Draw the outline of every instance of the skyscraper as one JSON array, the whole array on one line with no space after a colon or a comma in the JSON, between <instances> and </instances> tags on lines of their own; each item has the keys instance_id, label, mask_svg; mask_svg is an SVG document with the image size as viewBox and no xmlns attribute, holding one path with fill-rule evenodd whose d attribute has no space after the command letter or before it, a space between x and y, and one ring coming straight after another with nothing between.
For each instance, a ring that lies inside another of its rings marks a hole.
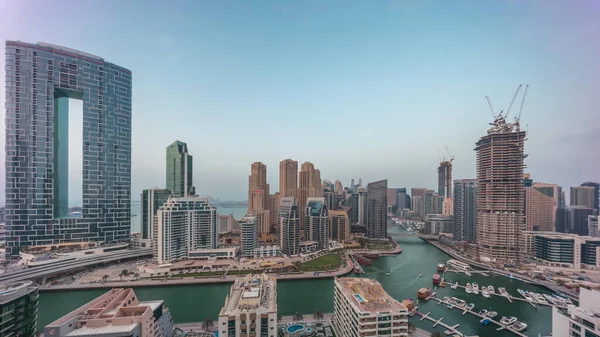
<instances>
[{"instance_id":1,"label":"skyscraper","mask_svg":"<svg viewBox=\"0 0 600 337\"><path fill-rule=\"evenodd\" d=\"M595 182L586 182L580 185L582 186L593 187L594 189L594 198L593 196L594 204L595 208L597 212L600 212L600 184Z\"/></svg>"},{"instance_id":2,"label":"skyscraper","mask_svg":"<svg viewBox=\"0 0 600 337\"><path fill-rule=\"evenodd\" d=\"M367 225L367 233L368 237L387 238L387 179L369 183L367 186L368 202L368 207L367 216L368 220Z\"/></svg>"},{"instance_id":3,"label":"skyscraper","mask_svg":"<svg viewBox=\"0 0 600 337\"><path fill-rule=\"evenodd\" d=\"M453 213L454 219L454 236L453 234L454 240L470 242L475 242L476 238L477 208L477 179L462 179L454 181L454 209Z\"/></svg>"},{"instance_id":4,"label":"skyscraper","mask_svg":"<svg viewBox=\"0 0 600 337\"><path fill-rule=\"evenodd\" d=\"M478 191L477 198L477 240L480 258L484 260L508 260L519 259L519 254L524 245L521 233L525 228L525 199L523 186L524 152L525 132L520 130L519 123L507 123L503 116L499 115L487 131L487 135L480 138L476 145Z\"/></svg>"},{"instance_id":5,"label":"skyscraper","mask_svg":"<svg viewBox=\"0 0 600 337\"><path fill-rule=\"evenodd\" d=\"M343 193L343 186L341 182L342 181L336 180L335 183L334 188L334 192L338 195L342 195Z\"/></svg>"},{"instance_id":6,"label":"skyscraper","mask_svg":"<svg viewBox=\"0 0 600 337\"><path fill-rule=\"evenodd\" d=\"M344 242L350 238L350 233L351 229L350 220L347 212L343 210L328 210L329 224L329 238L336 241L340 242Z\"/></svg>"},{"instance_id":7,"label":"skyscraper","mask_svg":"<svg viewBox=\"0 0 600 337\"><path fill-rule=\"evenodd\" d=\"M289 255L295 255L299 254L300 234L300 222L298 208L295 197L283 197L281 201L279 216L279 224L280 228L279 233L280 246L282 253Z\"/></svg>"},{"instance_id":8,"label":"skyscraper","mask_svg":"<svg viewBox=\"0 0 600 337\"><path fill-rule=\"evenodd\" d=\"M353 224L359 223L359 195L353 192L347 200L346 205L350 206L349 217L350 223ZM366 198L365 201L366 203Z\"/></svg>"},{"instance_id":9,"label":"skyscraper","mask_svg":"<svg viewBox=\"0 0 600 337\"><path fill-rule=\"evenodd\" d=\"M254 249L258 247L258 219L254 216L244 216L239 222L241 233L240 244L243 257L253 257Z\"/></svg>"},{"instance_id":10,"label":"skyscraper","mask_svg":"<svg viewBox=\"0 0 600 337\"><path fill-rule=\"evenodd\" d=\"M357 192L358 198L358 224L365 226L367 226L368 220L368 195L366 189L363 187L359 187Z\"/></svg>"},{"instance_id":11,"label":"skyscraper","mask_svg":"<svg viewBox=\"0 0 600 337\"><path fill-rule=\"evenodd\" d=\"M251 173L249 177L248 204L248 213L257 216L259 230L260 234L270 234L272 222L271 217L275 215L271 213L271 201L269 191L269 184L266 183L267 167L260 162L254 162L251 166Z\"/></svg>"},{"instance_id":12,"label":"skyscraper","mask_svg":"<svg viewBox=\"0 0 600 337\"><path fill-rule=\"evenodd\" d=\"M6 62L6 164L6 228L8 232L6 243L6 255L17 255L22 247L85 241L117 242L129 239L131 210L131 120L132 76L129 70L105 61L100 57L72 49L44 43L30 44L17 41L6 41ZM68 99L83 100L82 151L82 201L82 216L78 218L69 217L69 118Z\"/></svg>"},{"instance_id":13,"label":"skyscraper","mask_svg":"<svg viewBox=\"0 0 600 337\"><path fill-rule=\"evenodd\" d=\"M303 209L304 210L307 204L307 199L310 197L322 197L320 171L317 169L315 169L313 164L309 162L302 163L301 169L299 173L299 181L297 194L297 198L298 208L303 211L300 215L301 224L304 226L305 222Z\"/></svg>"},{"instance_id":14,"label":"skyscraper","mask_svg":"<svg viewBox=\"0 0 600 337\"><path fill-rule=\"evenodd\" d=\"M141 210L140 214L141 220L141 233L143 239L149 239L153 238L153 230L154 218L158 209L167 201L170 195L170 191L167 189L147 189L142 191L141 196Z\"/></svg>"},{"instance_id":15,"label":"skyscraper","mask_svg":"<svg viewBox=\"0 0 600 337\"><path fill-rule=\"evenodd\" d=\"M439 199L440 199L437 193L433 190L427 190L425 194L423 196L423 212L424 212L423 216L425 216L431 214L440 214L441 212L441 203Z\"/></svg>"},{"instance_id":16,"label":"skyscraper","mask_svg":"<svg viewBox=\"0 0 600 337\"><path fill-rule=\"evenodd\" d=\"M333 191L329 189L324 189L323 194L325 198L328 211L329 210L334 210L338 208L338 195Z\"/></svg>"},{"instance_id":17,"label":"skyscraper","mask_svg":"<svg viewBox=\"0 0 600 337\"><path fill-rule=\"evenodd\" d=\"M170 198L157 212L154 230L154 259L159 264L168 263L176 259L187 258L189 251L200 249L216 249L218 244L217 238L218 234L217 225L217 209L208 203L208 197L192 196L186 197Z\"/></svg>"},{"instance_id":18,"label":"skyscraper","mask_svg":"<svg viewBox=\"0 0 600 337\"><path fill-rule=\"evenodd\" d=\"M570 206L585 206L585 208L593 209L597 209L597 205L598 201L596 196L597 190L592 186L579 186L575 187L571 187L570 192Z\"/></svg>"},{"instance_id":19,"label":"skyscraper","mask_svg":"<svg viewBox=\"0 0 600 337\"><path fill-rule=\"evenodd\" d=\"M397 196L397 188L388 188L387 191L387 207L394 207L396 206Z\"/></svg>"},{"instance_id":20,"label":"skyscraper","mask_svg":"<svg viewBox=\"0 0 600 337\"><path fill-rule=\"evenodd\" d=\"M298 179L298 162L290 159L286 159L280 162L279 183L279 192L281 198L286 197L297 197Z\"/></svg>"},{"instance_id":21,"label":"skyscraper","mask_svg":"<svg viewBox=\"0 0 600 337\"><path fill-rule=\"evenodd\" d=\"M309 197L307 200L307 205L305 209L305 228L307 241L315 241L319 250L328 248L329 227L328 218L328 211L325 199L324 197Z\"/></svg>"},{"instance_id":22,"label":"skyscraper","mask_svg":"<svg viewBox=\"0 0 600 337\"><path fill-rule=\"evenodd\" d=\"M525 199L526 227L528 231L538 230L539 231L556 231L556 215L559 203L559 195L560 187L555 184L549 184L536 182L525 187Z\"/></svg>"},{"instance_id":23,"label":"skyscraper","mask_svg":"<svg viewBox=\"0 0 600 337\"><path fill-rule=\"evenodd\" d=\"M398 188L396 191L396 208L397 212L399 212L407 208L408 208L407 191L406 188Z\"/></svg>"},{"instance_id":24,"label":"skyscraper","mask_svg":"<svg viewBox=\"0 0 600 337\"><path fill-rule=\"evenodd\" d=\"M166 148L166 186L169 191L170 189L172 197L183 197L193 195L195 195L195 190L193 186L193 157L189 154L186 142L176 141Z\"/></svg>"},{"instance_id":25,"label":"skyscraper","mask_svg":"<svg viewBox=\"0 0 600 337\"><path fill-rule=\"evenodd\" d=\"M439 196L446 197L452 197L452 161L442 160L438 168L438 190L437 192Z\"/></svg>"},{"instance_id":26,"label":"skyscraper","mask_svg":"<svg viewBox=\"0 0 600 337\"><path fill-rule=\"evenodd\" d=\"M584 236L588 235L588 217L594 213L593 209L582 206L576 205L574 206L569 206L565 209L561 209L557 214L557 232L578 234Z\"/></svg>"}]
</instances>

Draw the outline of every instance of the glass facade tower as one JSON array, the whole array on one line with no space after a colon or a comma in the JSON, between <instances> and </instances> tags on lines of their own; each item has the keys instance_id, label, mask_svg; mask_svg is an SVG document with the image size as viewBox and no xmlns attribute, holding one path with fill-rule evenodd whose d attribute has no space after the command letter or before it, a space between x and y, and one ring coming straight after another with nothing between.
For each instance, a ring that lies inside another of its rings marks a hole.
<instances>
[{"instance_id":1,"label":"glass facade tower","mask_svg":"<svg viewBox=\"0 0 600 337\"><path fill-rule=\"evenodd\" d=\"M88 241L115 242L129 239L131 208L131 118L132 76L131 71L108 62L97 56L67 48L42 43L32 44L15 41L6 41L6 202L7 254L15 256L22 247ZM77 99L83 101L82 150L82 217L68 218L68 128L68 99Z\"/></svg>"},{"instance_id":2,"label":"glass facade tower","mask_svg":"<svg viewBox=\"0 0 600 337\"><path fill-rule=\"evenodd\" d=\"M196 194L193 186L193 157L188 152L187 143L176 141L168 146L166 152L166 186L168 190L170 190L173 197L183 197Z\"/></svg>"}]
</instances>

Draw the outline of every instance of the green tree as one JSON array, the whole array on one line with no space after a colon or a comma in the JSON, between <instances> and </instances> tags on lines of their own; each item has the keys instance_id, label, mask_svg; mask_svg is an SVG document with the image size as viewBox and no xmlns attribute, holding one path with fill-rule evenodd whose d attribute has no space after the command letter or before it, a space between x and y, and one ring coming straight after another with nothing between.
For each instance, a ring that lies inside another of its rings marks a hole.
<instances>
[{"instance_id":1,"label":"green tree","mask_svg":"<svg viewBox=\"0 0 600 337\"><path fill-rule=\"evenodd\" d=\"M209 331L209 329L213 326L214 322L213 320L207 317L202 322L201 326L204 331Z\"/></svg>"},{"instance_id":2,"label":"green tree","mask_svg":"<svg viewBox=\"0 0 600 337\"><path fill-rule=\"evenodd\" d=\"M282 318L283 317L279 314L277 314L277 321L280 322Z\"/></svg>"},{"instance_id":3,"label":"green tree","mask_svg":"<svg viewBox=\"0 0 600 337\"><path fill-rule=\"evenodd\" d=\"M127 269L123 269L119 275L122 281L123 277L123 276L127 276L129 272L128 271Z\"/></svg>"},{"instance_id":4,"label":"green tree","mask_svg":"<svg viewBox=\"0 0 600 337\"><path fill-rule=\"evenodd\" d=\"M324 317L323 313L321 311L317 310L317 311L313 313L313 318L316 320L314 321L319 321L323 319Z\"/></svg>"},{"instance_id":5,"label":"green tree","mask_svg":"<svg viewBox=\"0 0 600 337\"><path fill-rule=\"evenodd\" d=\"M102 278L103 282L106 282L109 277L109 275L104 275Z\"/></svg>"},{"instance_id":6,"label":"green tree","mask_svg":"<svg viewBox=\"0 0 600 337\"><path fill-rule=\"evenodd\" d=\"M135 278L133 279L137 279L135 280L139 279L139 275L140 277L139 273L135 272L137 273L134 273L133 277Z\"/></svg>"},{"instance_id":7,"label":"green tree","mask_svg":"<svg viewBox=\"0 0 600 337\"><path fill-rule=\"evenodd\" d=\"M293 320L296 321L303 321L304 318L303 315L297 312L293 316Z\"/></svg>"},{"instance_id":8,"label":"green tree","mask_svg":"<svg viewBox=\"0 0 600 337\"><path fill-rule=\"evenodd\" d=\"M409 334L411 334L416 330L416 326L411 322L409 320L408 325L408 330Z\"/></svg>"}]
</instances>

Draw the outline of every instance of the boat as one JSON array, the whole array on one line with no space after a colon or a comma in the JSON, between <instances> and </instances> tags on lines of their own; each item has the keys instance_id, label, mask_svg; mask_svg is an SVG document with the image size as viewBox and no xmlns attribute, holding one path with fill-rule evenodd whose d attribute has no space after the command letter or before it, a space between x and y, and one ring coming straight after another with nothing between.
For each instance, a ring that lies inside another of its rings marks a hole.
<instances>
[{"instance_id":1,"label":"boat","mask_svg":"<svg viewBox=\"0 0 600 337\"><path fill-rule=\"evenodd\" d=\"M470 294L471 292L472 294L472 287L471 283L467 283L466 288L465 286L465 291Z\"/></svg>"},{"instance_id":2,"label":"boat","mask_svg":"<svg viewBox=\"0 0 600 337\"><path fill-rule=\"evenodd\" d=\"M523 331L527 329L527 324L522 322L517 321L515 322L509 326L509 329L519 332Z\"/></svg>"},{"instance_id":3,"label":"boat","mask_svg":"<svg viewBox=\"0 0 600 337\"><path fill-rule=\"evenodd\" d=\"M455 269L460 272L466 272L472 270L471 266L463 262L457 260L451 259L447 261L446 265L450 267Z\"/></svg>"},{"instance_id":4,"label":"boat","mask_svg":"<svg viewBox=\"0 0 600 337\"><path fill-rule=\"evenodd\" d=\"M358 254L354 255L353 255L357 262L362 265L372 265L372 260L362 255Z\"/></svg>"},{"instance_id":5,"label":"boat","mask_svg":"<svg viewBox=\"0 0 600 337\"><path fill-rule=\"evenodd\" d=\"M467 304L466 303L465 301L455 297L452 297L450 301L450 303L451 303L458 307L463 307Z\"/></svg>"},{"instance_id":6,"label":"boat","mask_svg":"<svg viewBox=\"0 0 600 337\"><path fill-rule=\"evenodd\" d=\"M508 293L504 287L502 287L498 288L498 289L501 295L506 297L510 297L509 293Z\"/></svg>"},{"instance_id":7,"label":"boat","mask_svg":"<svg viewBox=\"0 0 600 337\"><path fill-rule=\"evenodd\" d=\"M443 297L442 303L443 302L448 302L450 299L450 297L447 296Z\"/></svg>"},{"instance_id":8,"label":"boat","mask_svg":"<svg viewBox=\"0 0 600 337\"><path fill-rule=\"evenodd\" d=\"M468 276L473 276L471 275L473 274L468 271L463 272Z\"/></svg>"},{"instance_id":9,"label":"boat","mask_svg":"<svg viewBox=\"0 0 600 337\"><path fill-rule=\"evenodd\" d=\"M498 315L497 312L493 311L489 311L485 316L490 317L488 318L493 318L497 316Z\"/></svg>"},{"instance_id":10,"label":"boat","mask_svg":"<svg viewBox=\"0 0 600 337\"><path fill-rule=\"evenodd\" d=\"M408 310L412 310L415 306L414 300L411 298L407 298L409 299L404 299L401 303L406 306Z\"/></svg>"},{"instance_id":11,"label":"boat","mask_svg":"<svg viewBox=\"0 0 600 337\"><path fill-rule=\"evenodd\" d=\"M489 285L488 288L488 292L491 294L495 294L495 290L493 286L491 285Z\"/></svg>"},{"instance_id":12,"label":"boat","mask_svg":"<svg viewBox=\"0 0 600 337\"><path fill-rule=\"evenodd\" d=\"M527 291L525 291L521 289L517 289L517 291L522 297L531 302L532 301L534 300L533 297L528 294Z\"/></svg>"},{"instance_id":13,"label":"boat","mask_svg":"<svg viewBox=\"0 0 600 337\"><path fill-rule=\"evenodd\" d=\"M475 304L471 303L470 303L466 305L465 308L467 310L472 310L475 306Z\"/></svg>"},{"instance_id":14,"label":"boat","mask_svg":"<svg viewBox=\"0 0 600 337\"><path fill-rule=\"evenodd\" d=\"M359 274L365 273L364 272L360 266L355 266L354 269L354 273Z\"/></svg>"},{"instance_id":15,"label":"boat","mask_svg":"<svg viewBox=\"0 0 600 337\"><path fill-rule=\"evenodd\" d=\"M472 289L474 294L478 295L479 293L479 287L477 283L475 281L472 285Z\"/></svg>"},{"instance_id":16,"label":"boat","mask_svg":"<svg viewBox=\"0 0 600 337\"><path fill-rule=\"evenodd\" d=\"M517 318L513 316L507 317L508 316L503 316L500 322L503 325L509 325L514 323L517 322Z\"/></svg>"},{"instance_id":17,"label":"boat","mask_svg":"<svg viewBox=\"0 0 600 337\"><path fill-rule=\"evenodd\" d=\"M453 304L447 304L447 308L449 309L453 309L454 308Z\"/></svg>"},{"instance_id":18,"label":"boat","mask_svg":"<svg viewBox=\"0 0 600 337\"><path fill-rule=\"evenodd\" d=\"M424 275L421 273L419 273L418 277L422 277Z\"/></svg>"},{"instance_id":19,"label":"boat","mask_svg":"<svg viewBox=\"0 0 600 337\"><path fill-rule=\"evenodd\" d=\"M530 293L538 303L543 304L548 304L548 300L547 302L543 295L536 293Z\"/></svg>"},{"instance_id":20,"label":"boat","mask_svg":"<svg viewBox=\"0 0 600 337\"><path fill-rule=\"evenodd\" d=\"M479 311L479 315L486 316L488 312L486 309L482 309Z\"/></svg>"},{"instance_id":21,"label":"boat","mask_svg":"<svg viewBox=\"0 0 600 337\"><path fill-rule=\"evenodd\" d=\"M446 267L445 264L441 263L439 263L437 267L437 271L442 273L446 271Z\"/></svg>"},{"instance_id":22,"label":"boat","mask_svg":"<svg viewBox=\"0 0 600 337\"><path fill-rule=\"evenodd\" d=\"M482 289L482 294L485 298L489 298L491 297L488 291L487 287L483 286Z\"/></svg>"},{"instance_id":23,"label":"boat","mask_svg":"<svg viewBox=\"0 0 600 337\"><path fill-rule=\"evenodd\" d=\"M425 287L427 288L422 288L418 290L417 295L418 298L421 299L425 299L431 296L431 288L429 287Z\"/></svg>"},{"instance_id":24,"label":"boat","mask_svg":"<svg viewBox=\"0 0 600 337\"><path fill-rule=\"evenodd\" d=\"M451 285L452 290L453 289L457 289L458 287L458 282L457 282Z\"/></svg>"},{"instance_id":25,"label":"boat","mask_svg":"<svg viewBox=\"0 0 600 337\"><path fill-rule=\"evenodd\" d=\"M390 276L391 274L391 272L387 272L386 275L386 276Z\"/></svg>"},{"instance_id":26,"label":"boat","mask_svg":"<svg viewBox=\"0 0 600 337\"><path fill-rule=\"evenodd\" d=\"M434 274L432 280L433 280L433 284L436 285L440 284L441 278L441 277L438 273Z\"/></svg>"}]
</instances>

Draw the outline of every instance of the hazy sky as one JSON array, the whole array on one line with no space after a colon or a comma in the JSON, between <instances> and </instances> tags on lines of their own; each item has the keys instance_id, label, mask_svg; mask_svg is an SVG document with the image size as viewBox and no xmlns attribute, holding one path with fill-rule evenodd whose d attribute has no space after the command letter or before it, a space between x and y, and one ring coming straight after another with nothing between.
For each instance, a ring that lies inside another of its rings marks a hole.
<instances>
[{"instance_id":1,"label":"hazy sky","mask_svg":"<svg viewBox=\"0 0 600 337\"><path fill-rule=\"evenodd\" d=\"M194 182L198 193L226 199L246 199L250 164L255 161L266 163L272 192L278 190L278 162L284 158L313 162L325 179L340 180L347 186L352 178L362 177L364 182L387 178L390 187L437 187L438 153L447 145L454 156L454 178L475 178L475 143L484 133L492 118L484 96L488 94L497 110L506 109L519 83L531 84L521 122L528 125L527 166L534 180L570 186L589 180L600 180L600 0L482 1L154 1L0 1L0 40L12 39L57 44L95 54L133 71L133 114L132 199L138 200L141 189L165 185L165 147L177 139L187 142L195 161ZM0 203L4 202L4 150L1 155ZM0 104L4 107L4 90L0 91ZM4 71L0 72L0 82L4 83ZM4 133L4 117L0 129Z\"/></svg>"}]
</instances>

